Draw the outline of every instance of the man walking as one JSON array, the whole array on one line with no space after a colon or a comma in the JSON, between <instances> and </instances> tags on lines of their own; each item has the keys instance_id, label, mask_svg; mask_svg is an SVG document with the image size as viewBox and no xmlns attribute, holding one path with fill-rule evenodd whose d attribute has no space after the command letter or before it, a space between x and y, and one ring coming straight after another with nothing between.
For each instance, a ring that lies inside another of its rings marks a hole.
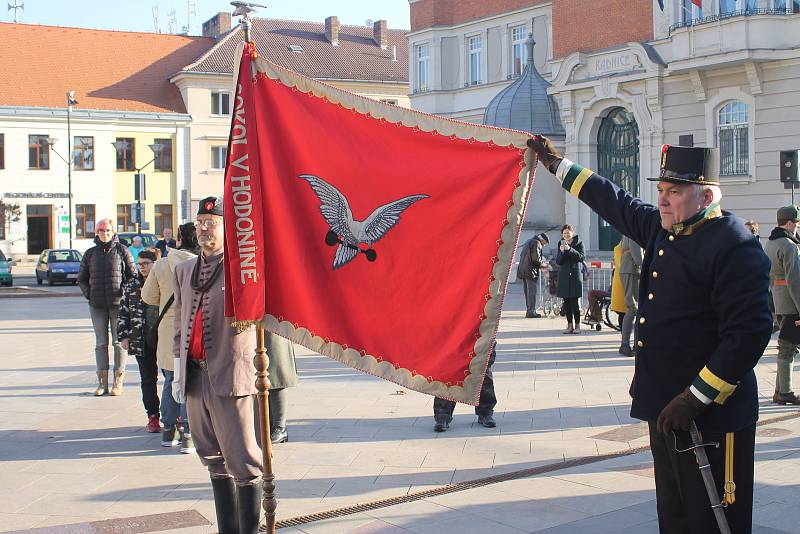
<instances>
[{"instance_id":1,"label":"man walking","mask_svg":"<svg viewBox=\"0 0 800 534\"><path fill-rule=\"evenodd\" d=\"M619 353L629 357L634 356L634 351L631 346L631 337L634 329L636 316L638 308L637 304L639 289L639 282L643 258L642 249L637 243L627 236L623 236L621 243L621 257L619 267L627 311L622 322L621 332L622 338Z\"/></svg>"},{"instance_id":2,"label":"man walking","mask_svg":"<svg viewBox=\"0 0 800 534\"><path fill-rule=\"evenodd\" d=\"M654 465L660 531L666 533L718 533L718 525L711 507L724 503L724 512L732 532L746 534L752 530L754 448L758 401L754 368L771 337L772 321L768 306L769 262L758 242L739 219L721 210L717 165L720 157L714 149L662 146L661 172L657 179L658 207L646 204L590 170L561 157L548 139L537 136L527 142L544 166L562 182L562 186L625 235L644 246L638 317L638 334L635 373L631 387L631 416L648 422ZM709 499L687 431L693 421L701 431L706 450L718 498Z\"/></svg>"},{"instance_id":3,"label":"man walking","mask_svg":"<svg viewBox=\"0 0 800 534\"><path fill-rule=\"evenodd\" d=\"M122 391L127 353L120 345L117 333L118 315L123 283L132 278L135 272L134 261L131 254L126 247L119 242L111 219L101 219L96 225L95 246L88 248L83 257L79 268L78 282L84 297L88 300L90 314L96 340L95 351L98 386L93 395L101 396L109 393L108 381L109 365L108 343L110 330L114 353L114 382L110 395L120 395Z\"/></svg>"},{"instance_id":4,"label":"man walking","mask_svg":"<svg viewBox=\"0 0 800 534\"><path fill-rule=\"evenodd\" d=\"M538 318L543 317L536 312L536 306L538 287L538 282L542 265L542 250L545 245L549 243L549 239L545 233L541 233L526 241L521 248L520 259L517 272L517 278L523 280L524 293L526 301L526 318Z\"/></svg>"},{"instance_id":5,"label":"man walking","mask_svg":"<svg viewBox=\"0 0 800 534\"><path fill-rule=\"evenodd\" d=\"M782 328L778 338L777 375L773 402L782 405L800 405L800 398L793 392L792 381L793 360L798 352L798 345L786 337L787 330L793 329L800 313L800 247L800 241L795 233L800 220L800 211L797 206L785 206L777 210L777 227L773 229L765 246L765 250L771 262L770 278L772 295L778 324Z\"/></svg>"},{"instance_id":6,"label":"man walking","mask_svg":"<svg viewBox=\"0 0 800 534\"><path fill-rule=\"evenodd\" d=\"M196 452L209 471L214 496L219 534L257 533L260 512L262 464L254 423L255 368L253 362L256 345L255 329L239 329L234 326L231 319L224 317L223 258L224 238L222 197L209 197L201 201L195 223L201 254L194 260L185 261L176 265L174 282L175 328L173 351L176 360L173 386L177 403L186 401Z\"/></svg>"}]
</instances>

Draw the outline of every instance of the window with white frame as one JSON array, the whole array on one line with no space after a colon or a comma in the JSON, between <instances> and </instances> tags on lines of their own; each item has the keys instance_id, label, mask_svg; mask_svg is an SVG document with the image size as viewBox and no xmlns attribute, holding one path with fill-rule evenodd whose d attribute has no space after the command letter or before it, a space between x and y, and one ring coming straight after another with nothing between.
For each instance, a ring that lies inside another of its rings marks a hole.
<instances>
[{"instance_id":1,"label":"window with white frame","mask_svg":"<svg viewBox=\"0 0 800 534\"><path fill-rule=\"evenodd\" d=\"M685 26L692 25L694 21L704 18L702 7L695 4L695 0L681 0L681 18Z\"/></svg>"},{"instance_id":2,"label":"window with white frame","mask_svg":"<svg viewBox=\"0 0 800 534\"><path fill-rule=\"evenodd\" d=\"M429 68L430 64L429 49L429 44L421 44L416 46L415 47L415 77L416 83L415 88L416 92L424 92L430 90L430 75Z\"/></svg>"},{"instance_id":3,"label":"window with white frame","mask_svg":"<svg viewBox=\"0 0 800 534\"><path fill-rule=\"evenodd\" d=\"M211 146L212 156L212 169L222 170L225 169L227 158L227 146Z\"/></svg>"},{"instance_id":4,"label":"window with white frame","mask_svg":"<svg viewBox=\"0 0 800 534\"><path fill-rule=\"evenodd\" d=\"M226 92L211 92L211 113L215 115L226 115L230 114L230 94Z\"/></svg>"},{"instance_id":5,"label":"window with white frame","mask_svg":"<svg viewBox=\"0 0 800 534\"><path fill-rule=\"evenodd\" d=\"M800 13L800 0L774 0L774 11L785 11L789 13Z\"/></svg>"},{"instance_id":6,"label":"window with white frame","mask_svg":"<svg viewBox=\"0 0 800 534\"><path fill-rule=\"evenodd\" d=\"M527 27L524 25L511 28L511 58L512 62L511 69L511 73L513 77L519 76L523 71L527 62Z\"/></svg>"},{"instance_id":7,"label":"window with white frame","mask_svg":"<svg viewBox=\"0 0 800 534\"><path fill-rule=\"evenodd\" d=\"M748 109L746 104L738 101L732 101L720 108L718 115L718 143L720 155L720 175L749 175L749 142Z\"/></svg>"},{"instance_id":8,"label":"window with white frame","mask_svg":"<svg viewBox=\"0 0 800 534\"><path fill-rule=\"evenodd\" d=\"M746 12L751 12L757 8L757 0L719 0L719 11L720 15L729 15L740 14Z\"/></svg>"},{"instance_id":9,"label":"window with white frame","mask_svg":"<svg viewBox=\"0 0 800 534\"><path fill-rule=\"evenodd\" d=\"M468 62L467 85L477 85L482 83L481 74L482 76L482 55L483 51L482 44L482 37L480 36L467 37Z\"/></svg>"}]
</instances>

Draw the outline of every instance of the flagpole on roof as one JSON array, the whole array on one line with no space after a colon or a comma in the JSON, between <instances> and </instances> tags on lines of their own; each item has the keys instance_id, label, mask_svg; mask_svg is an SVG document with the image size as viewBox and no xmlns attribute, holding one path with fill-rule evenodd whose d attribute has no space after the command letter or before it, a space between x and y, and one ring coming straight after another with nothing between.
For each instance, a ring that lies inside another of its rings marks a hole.
<instances>
[{"instance_id":1,"label":"flagpole on roof","mask_svg":"<svg viewBox=\"0 0 800 534\"><path fill-rule=\"evenodd\" d=\"M259 530L272 534L276 533L276 517L277 501L275 495L275 479L272 462L272 445L270 437L269 390L271 386L269 375L269 356L266 349L266 331L261 325L257 323L257 341L256 352L253 360L256 371L256 378L255 383L257 391L256 400L259 424L257 429L262 450L262 507L264 511L264 523ZM262 5L232 0L231 5L236 8L231 16L239 16L245 43L251 42L251 17L256 8L267 8Z\"/></svg>"}]
</instances>

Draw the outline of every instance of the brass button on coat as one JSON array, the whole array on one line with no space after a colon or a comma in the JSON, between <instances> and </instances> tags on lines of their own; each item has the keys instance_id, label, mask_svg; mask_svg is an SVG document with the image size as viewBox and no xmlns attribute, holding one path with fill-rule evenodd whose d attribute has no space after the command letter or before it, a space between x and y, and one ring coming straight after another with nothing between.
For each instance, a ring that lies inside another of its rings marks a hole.
<instances>
[{"instance_id":1,"label":"brass button on coat","mask_svg":"<svg viewBox=\"0 0 800 534\"><path fill-rule=\"evenodd\" d=\"M640 317L639 320L639 324L645 324L646 321L644 317Z\"/></svg>"},{"instance_id":2,"label":"brass button on coat","mask_svg":"<svg viewBox=\"0 0 800 534\"><path fill-rule=\"evenodd\" d=\"M665 250L661 249L658 252L659 257L664 255L664 251Z\"/></svg>"},{"instance_id":3,"label":"brass button on coat","mask_svg":"<svg viewBox=\"0 0 800 534\"><path fill-rule=\"evenodd\" d=\"M653 293L649 293L648 296L648 300L652 300L654 299L654 295Z\"/></svg>"},{"instance_id":4,"label":"brass button on coat","mask_svg":"<svg viewBox=\"0 0 800 534\"><path fill-rule=\"evenodd\" d=\"M652 273L652 277L655 278L659 277L658 276L658 272L657 271L653 271Z\"/></svg>"},{"instance_id":5,"label":"brass button on coat","mask_svg":"<svg viewBox=\"0 0 800 534\"><path fill-rule=\"evenodd\" d=\"M674 241L675 237L674 235L669 235L668 239L671 241Z\"/></svg>"},{"instance_id":6,"label":"brass button on coat","mask_svg":"<svg viewBox=\"0 0 800 534\"><path fill-rule=\"evenodd\" d=\"M644 345L643 341L639 340L638 342L637 340L637 346L640 348L642 348Z\"/></svg>"}]
</instances>

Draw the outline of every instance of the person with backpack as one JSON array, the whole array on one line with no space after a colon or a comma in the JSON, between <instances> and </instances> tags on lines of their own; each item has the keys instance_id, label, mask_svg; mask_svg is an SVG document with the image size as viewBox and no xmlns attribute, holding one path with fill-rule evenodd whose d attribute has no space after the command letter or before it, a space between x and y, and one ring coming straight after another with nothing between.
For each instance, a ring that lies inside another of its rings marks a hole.
<instances>
[{"instance_id":1,"label":"person with backpack","mask_svg":"<svg viewBox=\"0 0 800 534\"><path fill-rule=\"evenodd\" d=\"M173 447L180 444L180 452L185 454L194 453L194 447L185 403L177 403L172 394L172 385L174 378L173 342L174 334L174 302L173 281L175 268L179 263L196 258L199 250L194 224L186 223L178 227L175 248L170 248L169 255L158 260L153 267L152 275L147 278L142 289L142 298L146 303L159 306L159 320L157 331L157 361L164 378L161 400L162 447ZM178 420L180 416L181 424L179 429Z\"/></svg>"},{"instance_id":2,"label":"person with backpack","mask_svg":"<svg viewBox=\"0 0 800 534\"><path fill-rule=\"evenodd\" d=\"M113 221L107 218L97 221L94 241L95 245L86 250L82 259L78 276L78 283L83 295L87 299L96 342L95 351L98 386L94 392L95 397L109 394L109 360L108 347L110 330L114 353L114 380L110 395L120 395L122 391L127 353L118 342L117 329L119 306L122 296L122 287L124 282L133 277L136 271L131 253L120 243L116 234Z\"/></svg>"},{"instance_id":3,"label":"person with backpack","mask_svg":"<svg viewBox=\"0 0 800 534\"><path fill-rule=\"evenodd\" d=\"M542 316L536 312L536 305L538 289L538 282L542 265L542 253L543 247L549 243L549 239L546 233L542 233L526 241L521 248L520 259L517 272L517 278L522 280L526 302L526 318L541 318Z\"/></svg>"},{"instance_id":4,"label":"person with backpack","mask_svg":"<svg viewBox=\"0 0 800 534\"><path fill-rule=\"evenodd\" d=\"M121 346L136 358L140 372L142 399L148 418L146 428L149 433L157 433L161 430L159 420L159 400L157 392L158 368L156 361L156 352L155 337L149 334L155 329L158 316L158 308L147 304L141 297L142 286L149 276L154 264L160 257L160 250L148 247L138 253L137 262L139 272L129 279L123 287L123 297L120 304L117 328Z\"/></svg>"}]
</instances>

